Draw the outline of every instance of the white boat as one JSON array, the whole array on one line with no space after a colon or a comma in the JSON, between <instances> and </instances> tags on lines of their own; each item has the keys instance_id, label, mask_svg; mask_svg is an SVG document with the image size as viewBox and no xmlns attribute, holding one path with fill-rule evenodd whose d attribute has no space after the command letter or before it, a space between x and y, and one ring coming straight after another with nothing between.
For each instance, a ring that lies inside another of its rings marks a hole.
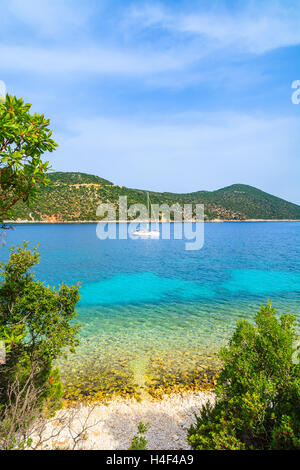
<instances>
[{"instance_id":1,"label":"white boat","mask_svg":"<svg viewBox=\"0 0 300 470\"><path fill-rule=\"evenodd\" d=\"M160 234L159 230L158 230L140 229L139 230L135 230L132 234L133 236L146 237L155 238L159 238Z\"/></svg>"},{"instance_id":2,"label":"white boat","mask_svg":"<svg viewBox=\"0 0 300 470\"><path fill-rule=\"evenodd\" d=\"M160 236L160 231L158 230L150 230L150 223L148 222L146 228L142 228L135 230L132 234L133 236L153 238L159 238ZM148 218L150 213L150 211L149 213L150 207L150 202L149 193L147 193L147 200Z\"/></svg>"}]
</instances>

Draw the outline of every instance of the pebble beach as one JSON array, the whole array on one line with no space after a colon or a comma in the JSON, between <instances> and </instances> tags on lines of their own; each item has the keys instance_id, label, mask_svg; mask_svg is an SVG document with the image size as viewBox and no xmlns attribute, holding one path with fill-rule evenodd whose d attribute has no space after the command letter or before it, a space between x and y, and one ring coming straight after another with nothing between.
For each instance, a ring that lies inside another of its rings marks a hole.
<instances>
[{"instance_id":1,"label":"pebble beach","mask_svg":"<svg viewBox=\"0 0 300 470\"><path fill-rule=\"evenodd\" d=\"M76 448L88 450L129 450L132 438L136 433L139 422L149 423L149 427L145 436L148 442L147 450L189 450L190 447L186 440L188 430L191 424L195 422L195 414L200 414L202 406L208 402L214 403L215 397L214 392L198 392L186 392L182 394L167 395L159 401L150 399L139 401L132 399L116 399L104 404L98 404L92 408L82 405L76 410L71 427L62 428L58 434L61 425L60 418L75 411L71 409L60 411L47 427L47 435L56 434L54 438L47 441L47 445L42 447L50 449L70 449L73 445L75 437L84 424L87 429L82 435Z\"/></svg>"}]
</instances>

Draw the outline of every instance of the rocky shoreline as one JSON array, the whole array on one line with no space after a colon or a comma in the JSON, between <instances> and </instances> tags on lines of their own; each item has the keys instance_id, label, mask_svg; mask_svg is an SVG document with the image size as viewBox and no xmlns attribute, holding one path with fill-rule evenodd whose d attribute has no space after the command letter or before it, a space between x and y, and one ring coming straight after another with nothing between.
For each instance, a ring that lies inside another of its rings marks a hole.
<instances>
[{"instance_id":1,"label":"rocky shoreline","mask_svg":"<svg viewBox=\"0 0 300 470\"><path fill-rule=\"evenodd\" d=\"M45 221L23 220L18 220L14 221L4 221L4 224L95 224L102 223L106 225L107 221L91 221L87 220L77 221ZM300 222L300 219L245 219L241 220L231 219L215 219L211 220L205 220L205 223L218 223L233 222L237 223L246 222ZM141 221L137 222L131 221L127 221L113 220L108 223L117 223L115 224L124 223L149 223L148 220ZM150 223L158 223L155 221L151 221L150 219ZM167 223L169 222L162 221L159 223ZM169 223L174 223L174 221L170 221Z\"/></svg>"}]
</instances>

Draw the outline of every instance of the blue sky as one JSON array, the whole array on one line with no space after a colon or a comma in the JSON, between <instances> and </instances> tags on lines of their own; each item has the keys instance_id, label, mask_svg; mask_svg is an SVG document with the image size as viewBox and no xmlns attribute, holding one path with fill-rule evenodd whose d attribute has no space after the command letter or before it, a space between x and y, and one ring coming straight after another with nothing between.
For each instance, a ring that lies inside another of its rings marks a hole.
<instances>
[{"instance_id":1,"label":"blue sky","mask_svg":"<svg viewBox=\"0 0 300 470\"><path fill-rule=\"evenodd\" d=\"M5 81L9 92L17 95L34 104L34 110L45 113L51 119L59 149L50 160L56 170L82 171L100 175L118 184L155 190L183 192L216 189L235 183L251 184L266 191L300 204L300 105L291 104L292 82L300 78L300 0L163 1L123 0L0 0L1 21L0 42L0 79Z\"/></svg>"}]
</instances>

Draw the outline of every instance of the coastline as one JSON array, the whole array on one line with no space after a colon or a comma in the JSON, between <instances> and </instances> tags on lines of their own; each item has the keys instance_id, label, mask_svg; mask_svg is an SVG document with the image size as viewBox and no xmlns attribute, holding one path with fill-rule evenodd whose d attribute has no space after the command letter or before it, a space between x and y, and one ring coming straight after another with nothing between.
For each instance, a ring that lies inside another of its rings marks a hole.
<instances>
[{"instance_id":1,"label":"coastline","mask_svg":"<svg viewBox=\"0 0 300 470\"><path fill-rule=\"evenodd\" d=\"M102 221L93 221L89 220L77 221L49 221L18 220L14 221L4 221L3 224L74 224L78 225L85 224L93 224L95 225L100 223L104 224L111 223L119 224L128 223L158 223L157 221L153 220L144 220L136 222L137 221L124 221L120 220ZM242 220L230 219L221 219L223 220L216 219L211 220L205 220L204 223L233 223L266 222L300 222L300 219L246 219ZM159 223L178 223L179 222L172 221L168 222L164 221L160 221ZM196 222L195 220L193 221L189 221L188 223L192 222Z\"/></svg>"},{"instance_id":2,"label":"coastline","mask_svg":"<svg viewBox=\"0 0 300 470\"><path fill-rule=\"evenodd\" d=\"M128 450L133 436L137 433L137 429L140 422L149 423L149 428L146 434L147 450L190 450L191 448L186 440L188 430L192 424L196 422L195 414L199 415L203 406L208 403L214 403L216 398L213 392L191 392L177 393L165 396L161 400L145 399L140 401L131 398L113 399L106 403L98 403L93 407L84 405L79 402L72 408L65 408L57 412L56 416L50 420L43 437L54 435L41 449L58 449L62 450L72 448L73 436L82 429L82 423L86 423L87 430L83 434L83 438L79 442L77 449L88 450ZM64 426L64 421L68 422L72 416L72 427ZM61 423L61 430L58 429L58 423Z\"/></svg>"}]
</instances>

